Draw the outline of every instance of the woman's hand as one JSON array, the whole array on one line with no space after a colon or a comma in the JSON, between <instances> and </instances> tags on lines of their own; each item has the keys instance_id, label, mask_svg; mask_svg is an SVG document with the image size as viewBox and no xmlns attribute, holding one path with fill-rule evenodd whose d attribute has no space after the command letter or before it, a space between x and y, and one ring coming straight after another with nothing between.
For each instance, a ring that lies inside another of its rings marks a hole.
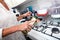
<instances>
[{"instance_id":1,"label":"woman's hand","mask_svg":"<svg viewBox=\"0 0 60 40\"><path fill-rule=\"evenodd\" d=\"M29 24L29 22L25 22L25 23L18 25L13 26L9 28L4 28L2 32L2 36L4 37L15 32L20 31L25 31L25 29L28 33L31 29L31 26L27 24Z\"/></svg>"},{"instance_id":2,"label":"woman's hand","mask_svg":"<svg viewBox=\"0 0 60 40\"><path fill-rule=\"evenodd\" d=\"M31 15L31 12L30 11L28 12L22 15L24 15L24 17L27 17Z\"/></svg>"},{"instance_id":3,"label":"woman's hand","mask_svg":"<svg viewBox=\"0 0 60 40\"><path fill-rule=\"evenodd\" d=\"M23 24L17 25L17 26L20 31L26 31L24 30L30 31L32 27L30 26L28 21L24 22Z\"/></svg>"},{"instance_id":4,"label":"woman's hand","mask_svg":"<svg viewBox=\"0 0 60 40\"><path fill-rule=\"evenodd\" d=\"M18 21L25 17L27 17L31 15L31 12L28 12L24 14L19 16L17 19Z\"/></svg>"},{"instance_id":5,"label":"woman's hand","mask_svg":"<svg viewBox=\"0 0 60 40\"><path fill-rule=\"evenodd\" d=\"M16 26L20 28L17 28L21 31L28 30L26 31L30 31L32 28L32 27L36 20L37 19L33 18L29 21L27 21L22 24Z\"/></svg>"},{"instance_id":6,"label":"woman's hand","mask_svg":"<svg viewBox=\"0 0 60 40\"><path fill-rule=\"evenodd\" d=\"M31 30L33 25L36 20L34 19L33 21L33 17L30 21L27 21L22 24L13 26L12 27L3 29L2 34L3 37L13 33L17 31L28 31L26 33L30 31Z\"/></svg>"}]
</instances>

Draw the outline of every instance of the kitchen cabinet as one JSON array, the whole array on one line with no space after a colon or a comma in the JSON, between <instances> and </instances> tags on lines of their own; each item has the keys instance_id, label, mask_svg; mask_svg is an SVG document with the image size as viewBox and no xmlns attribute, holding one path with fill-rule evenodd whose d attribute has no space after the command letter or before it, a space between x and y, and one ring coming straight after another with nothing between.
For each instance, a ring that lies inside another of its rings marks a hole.
<instances>
[{"instance_id":1,"label":"kitchen cabinet","mask_svg":"<svg viewBox=\"0 0 60 40\"><path fill-rule=\"evenodd\" d=\"M10 8L15 7L26 2L28 2L28 0L21 0L23 1L19 0L8 0L10 1L6 0L5 1L6 3Z\"/></svg>"}]
</instances>

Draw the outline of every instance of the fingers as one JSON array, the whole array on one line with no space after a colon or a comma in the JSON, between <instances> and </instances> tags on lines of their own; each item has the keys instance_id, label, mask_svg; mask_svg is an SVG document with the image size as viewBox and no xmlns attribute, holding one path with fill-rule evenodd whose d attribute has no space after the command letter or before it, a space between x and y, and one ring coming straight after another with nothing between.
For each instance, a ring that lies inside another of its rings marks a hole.
<instances>
[{"instance_id":1,"label":"fingers","mask_svg":"<svg viewBox=\"0 0 60 40\"><path fill-rule=\"evenodd\" d=\"M33 13L29 11L30 15L31 14Z\"/></svg>"},{"instance_id":2,"label":"fingers","mask_svg":"<svg viewBox=\"0 0 60 40\"><path fill-rule=\"evenodd\" d=\"M24 16L27 17L25 16L30 16L31 14L30 10L29 12L25 13Z\"/></svg>"},{"instance_id":3,"label":"fingers","mask_svg":"<svg viewBox=\"0 0 60 40\"><path fill-rule=\"evenodd\" d=\"M37 19L33 18L29 21L29 25L32 26L33 26L33 24L37 21L35 20Z\"/></svg>"},{"instance_id":4,"label":"fingers","mask_svg":"<svg viewBox=\"0 0 60 40\"><path fill-rule=\"evenodd\" d=\"M33 26L30 25L26 26L25 32L28 32L26 33L31 32L29 31L33 28L31 27Z\"/></svg>"},{"instance_id":5,"label":"fingers","mask_svg":"<svg viewBox=\"0 0 60 40\"><path fill-rule=\"evenodd\" d=\"M30 30L31 30L33 25L35 21L31 20L33 21L27 21L22 24L23 31L26 30L25 32L30 32Z\"/></svg>"},{"instance_id":6,"label":"fingers","mask_svg":"<svg viewBox=\"0 0 60 40\"><path fill-rule=\"evenodd\" d=\"M27 16L30 16L31 14L30 10L29 12L26 13Z\"/></svg>"},{"instance_id":7,"label":"fingers","mask_svg":"<svg viewBox=\"0 0 60 40\"><path fill-rule=\"evenodd\" d=\"M30 11L26 12L31 14L31 12Z\"/></svg>"},{"instance_id":8,"label":"fingers","mask_svg":"<svg viewBox=\"0 0 60 40\"><path fill-rule=\"evenodd\" d=\"M31 28L32 30L31 26L29 26L25 29L27 30L22 31L24 34L28 34L26 33L30 32Z\"/></svg>"},{"instance_id":9,"label":"fingers","mask_svg":"<svg viewBox=\"0 0 60 40\"><path fill-rule=\"evenodd\" d=\"M36 22L40 22L39 18L38 20L37 18Z\"/></svg>"},{"instance_id":10,"label":"fingers","mask_svg":"<svg viewBox=\"0 0 60 40\"><path fill-rule=\"evenodd\" d=\"M27 32L31 32L30 31L32 28L33 27L29 26L28 25Z\"/></svg>"}]
</instances>

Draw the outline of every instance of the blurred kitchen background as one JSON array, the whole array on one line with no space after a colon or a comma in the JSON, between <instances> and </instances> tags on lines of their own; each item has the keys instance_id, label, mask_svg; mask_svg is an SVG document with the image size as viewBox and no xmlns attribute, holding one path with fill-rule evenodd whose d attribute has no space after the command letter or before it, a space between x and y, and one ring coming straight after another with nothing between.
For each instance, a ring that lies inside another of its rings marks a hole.
<instances>
[{"instance_id":1,"label":"blurred kitchen background","mask_svg":"<svg viewBox=\"0 0 60 40\"><path fill-rule=\"evenodd\" d=\"M23 0L25 1L22 0L21 4L17 5L17 6L12 8L14 13L18 16L27 12L27 11L31 11L33 13L31 14L39 12L38 13L42 12L41 11L41 10L47 9L46 10L45 12L48 12L48 15L47 15L40 17L42 16L37 16L40 20L43 20L41 22L36 24L34 28L28 33L29 38L31 38L33 40L60 40L60 0ZM13 4L12 2L13 2L15 1L10 2L12 3L12 5L8 7L11 7ZM55 33L56 31L57 33L58 34ZM16 1L15 4L17 3ZM36 14L34 15L36 16ZM19 0L18 1L19 3ZM28 8L28 9L27 10L27 8ZM43 12L45 11L42 11ZM58 29L59 29L59 30L58 31Z\"/></svg>"}]
</instances>

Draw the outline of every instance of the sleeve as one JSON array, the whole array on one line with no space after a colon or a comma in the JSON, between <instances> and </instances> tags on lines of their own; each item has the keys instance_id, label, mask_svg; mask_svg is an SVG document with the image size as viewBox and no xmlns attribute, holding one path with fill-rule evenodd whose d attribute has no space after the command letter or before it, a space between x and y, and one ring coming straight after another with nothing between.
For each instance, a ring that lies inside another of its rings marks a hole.
<instances>
[{"instance_id":1,"label":"sleeve","mask_svg":"<svg viewBox=\"0 0 60 40\"><path fill-rule=\"evenodd\" d=\"M2 40L2 28L0 28L0 40Z\"/></svg>"}]
</instances>

